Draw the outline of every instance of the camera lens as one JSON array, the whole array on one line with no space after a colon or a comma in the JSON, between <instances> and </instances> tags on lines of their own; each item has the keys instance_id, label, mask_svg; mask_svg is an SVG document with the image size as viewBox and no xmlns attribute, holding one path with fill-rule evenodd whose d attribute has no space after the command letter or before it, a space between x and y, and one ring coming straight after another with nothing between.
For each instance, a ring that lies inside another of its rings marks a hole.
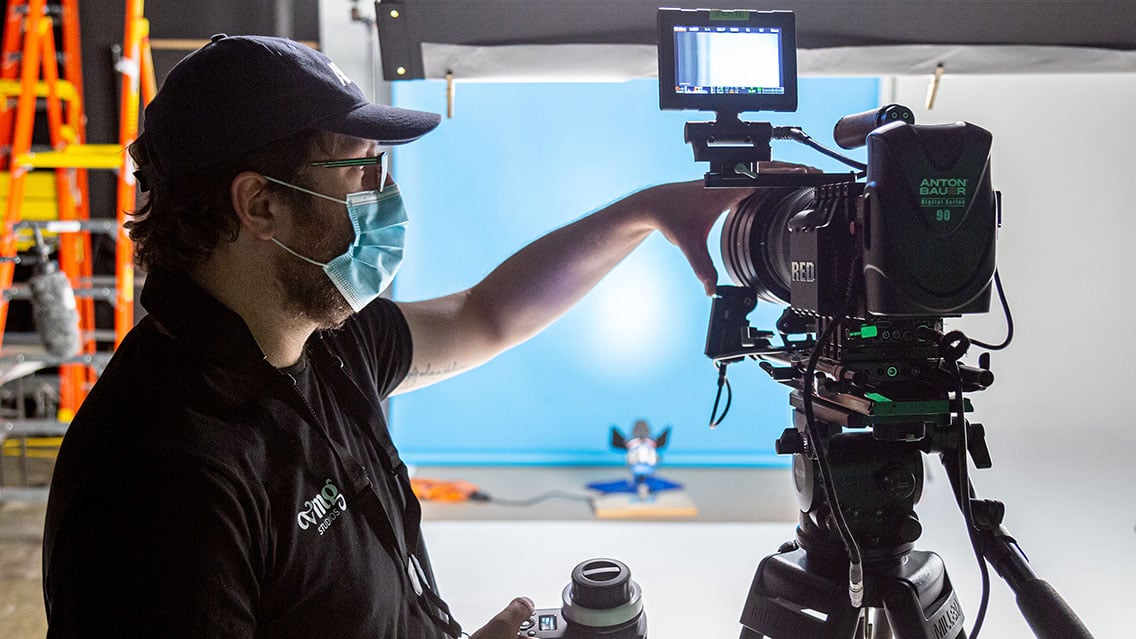
<instances>
[{"instance_id":1,"label":"camera lens","mask_svg":"<svg viewBox=\"0 0 1136 639\"><path fill-rule=\"evenodd\" d=\"M736 285L751 287L760 298L773 303L785 305L790 304L790 239L787 222L796 214L811 207L815 201L815 191L811 188L773 188L761 188L740 203L726 218L721 237L721 253L727 272Z\"/></svg>"},{"instance_id":2,"label":"camera lens","mask_svg":"<svg viewBox=\"0 0 1136 639\"><path fill-rule=\"evenodd\" d=\"M572 599L578 605L594 609L608 609L625 604L631 599L631 588L630 571L626 565L616 560L608 559L598 559L579 564L572 572Z\"/></svg>"},{"instance_id":3,"label":"camera lens","mask_svg":"<svg viewBox=\"0 0 1136 639\"><path fill-rule=\"evenodd\" d=\"M583 637L601 636L613 639L633 639L645 636L647 618L643 614L642 592L639 586L631 578L630 569L623 563L615 559L600 558L585 561L577 565L572 572L570 583L564 588L562 613L567 620L581 629Z\"/></svg>"}]
</instances>

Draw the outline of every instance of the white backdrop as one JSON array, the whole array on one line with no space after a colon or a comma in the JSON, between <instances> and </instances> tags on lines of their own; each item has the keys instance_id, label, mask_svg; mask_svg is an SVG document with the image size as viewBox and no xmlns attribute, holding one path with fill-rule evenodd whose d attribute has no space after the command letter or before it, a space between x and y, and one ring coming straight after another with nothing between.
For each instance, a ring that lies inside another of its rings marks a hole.
<instances>
[{"instance_id":1,"label":"white backdrop","mask_svg":"<svg viewBox=\"0 0 1136 639\"><path fill-rule=\"evenodd\" d=\"M1097 637L1133 636L1125 612L1136 595L1136 415L1128 410L1136 348L1132 336L1136 314L1136 209L1131 196L1136 163L1132 153L1136 130L1131 114L1136 98L1136 74L959 76L944 78L933 113L921 108L928 82L922 78L901 78L892 83L894 101L915 107L917 122L971 121L994 134L992 169L994 185L1003 192L1003 226L999 239L999 266L1015 316L1017 333L1010 349L993 355L994 387L973 397L977 420L985 424L995 468L974 475L979 494L1007 503L1007 526L1015 533L1040 576L1051 582L1080 613ZM987 342L1000 341L1003 331L1000 311L955 324ZM977 580L972 560L966 554L947 560L957 584ZM992 623L1017 614L1008 591L992 604ZM935 547L942 530L925 516L928 546ZM991 631L990 637L1029 636ZM957 530L954 520L942 524Z\"/></svg>"}]
</instances>

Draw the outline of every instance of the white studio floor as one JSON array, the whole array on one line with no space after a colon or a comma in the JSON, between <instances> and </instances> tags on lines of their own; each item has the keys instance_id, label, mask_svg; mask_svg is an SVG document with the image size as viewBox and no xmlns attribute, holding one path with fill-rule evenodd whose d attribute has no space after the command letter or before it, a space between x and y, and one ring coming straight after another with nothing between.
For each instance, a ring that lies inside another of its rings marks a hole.
<instances>
[{"instance_id":1,"label":"white studio floor","mask_svg":"<svg viewBox=\"0 0 1136 639\"><path fill-rule=\"evenodd\" d=\"M625 562L642 588L651 639L737 638L741 629L738 620L757 563L793 535L795 514L788 470L674 469L667 472L686 484L699 508L699 517L680 521L601 521L590 517L586 503L551 500L529 508L508 508L486 504L424 504L425 530L440 587L456 616L471 632L517 595L529 596L541 607L556 607L574 566L585 559L609 556ZM1094 453L1098 457L1117 457L1092 464L1072 453L1069 467L1057 469L1010 461L983 478L991 498L1009 493L1008 485L1028 485L1007 499L1007 526L1016 534L1038 573L1063 595L1098 639L1134 637L1125 612L1136 595L1136 545L1131 518L1131 464L1118 464L1127 454L1121 449ZM42 529L43 506L10 504L0 508L0 637L16 639L44 636L39 574L39 534ZM923 498L917 509L925 531L917 547L942 554L966 615L966 630L971 630L979 598L979 573L941 472L930 468ZM469 479L498 497L524 498L554 487L578 491L574 476L594 471L559 468L419 468L419 474ZM981 636L990 639L1027 639L1033 636L1017 610L1011 591L994 575L990 607ZM1064 490L1044 485L1044 478L1056 472L1072 480L1054 482ZM621 469L608 467L601 475Z\"/></svg>"},{"instance_id":2,"label":"white studio floor","mask_svg":"<svg viewBox=\"0 0 1136 639\"><path fill-rule=\"evenodd\" d=\"M600 521L568 516L569 521L474 519L465 514L448 520L445 509L428 504L425 531L442 592L458 619L472 631L516 595L530 596L540 607L557 607L573 566L586 559L606 556L624 561L642 588L651 639L737 638L741 629L738 621L754 572L760 560L793 536L794 523L749 521ZM1038 512L1027 512L1036 502L1019 505L1007 503L1007 527L1017 535L1040 577L1050 582L1074 608L1097 639L1136 637L1119 611L1131 604L1134 563L1131 522L1125 525L1128 547L1108 548L1102 542L1109 534L1094 538L1086 533L1094 525L1065 518L1050 510L1054 522L1042 530ZM922 502L916 507L925 530L917 548L934 551L943 556L966 616L965 626L969 635L979 603L980 579L974 556L965 537L962 519L947 493L945 477L931 470ZM992 571L991 602L980 637L995 639L1026 639L1034 636L1020 615L1009 587ZM769 471L769 480L791 482L788 471ZM737 495L738 507L747 508L747 495ZM701 499L700 512L714 511Z\"/></svg>"}]
</instances>

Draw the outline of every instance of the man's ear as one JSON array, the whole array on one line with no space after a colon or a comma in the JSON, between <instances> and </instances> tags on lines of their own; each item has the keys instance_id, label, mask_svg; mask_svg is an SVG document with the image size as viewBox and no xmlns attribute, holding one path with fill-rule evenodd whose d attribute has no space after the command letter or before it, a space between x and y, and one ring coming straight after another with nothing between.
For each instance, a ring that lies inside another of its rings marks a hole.
<instances>
[{"instance_id":1,"label":"man's ear","mask_svg":"<svg viewBox=\"0 0 1136 639\"><path fill-rule=\"evenodd\" d=\"M259 239L270 239L276 234L278 221L274 213L274 202L266 180L263 175L249 170L235 176L230 187L231 201L243 231L249 232Z\"/></svg>"}]
</instances>

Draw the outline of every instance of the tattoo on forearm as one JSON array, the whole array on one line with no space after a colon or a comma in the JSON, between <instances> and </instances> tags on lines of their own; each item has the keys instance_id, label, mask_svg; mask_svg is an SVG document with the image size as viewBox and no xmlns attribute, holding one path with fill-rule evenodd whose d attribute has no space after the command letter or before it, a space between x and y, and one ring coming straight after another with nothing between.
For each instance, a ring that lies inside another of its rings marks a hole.
<instances>
[{"instance_id":1,"label":"tattoo on forearm","mask_svg":"<svg viewBox=\"0 0 1136 639\"><path fill-rule=\"evenodd\" d=\"M423 369L417 366L413 366L408 373L402 384L405 388L411 388L432 378L449 376L468 368L455 361L444 367L435 368L429 362Z\"/></svg>"}]
</instances>

